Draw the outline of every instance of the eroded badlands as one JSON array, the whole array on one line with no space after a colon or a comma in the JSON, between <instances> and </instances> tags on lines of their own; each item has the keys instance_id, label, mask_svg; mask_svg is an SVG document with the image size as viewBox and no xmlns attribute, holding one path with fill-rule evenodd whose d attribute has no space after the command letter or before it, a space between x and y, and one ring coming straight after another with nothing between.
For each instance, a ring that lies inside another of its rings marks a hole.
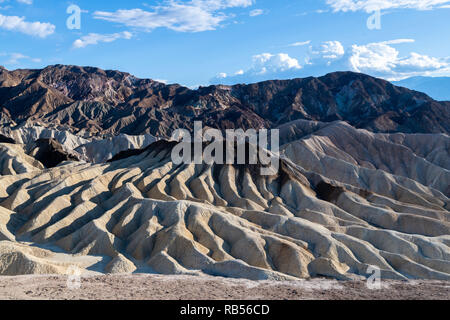
<instances>
[{"instance_id":1,"label":"eroded badlands","mask_svg":"<svg viewBox=\"0 0 450 320\"><path fill-rule=\"evenodd\" d=\"M369 266L379 267L383 278L395 280L416 279L450 280L450 224L449 220L450 140L446 134L413 135L407 134L378 134L354 128L344 122L324 123L297 120L280 127L283 141L280 172L272 176L260 176L256 167L232 165L174 165L171 159L171 144L161 141L154 143L137 155L108 163L65 162L54 168L48 169L25 153L22 145L0 144L0 275L48 274L66 274L76 266L86 273L155 273L185 275L207 275L260 280L289 280L323 276L341 280L366 279Z\"/></svg>"}]
</instances>

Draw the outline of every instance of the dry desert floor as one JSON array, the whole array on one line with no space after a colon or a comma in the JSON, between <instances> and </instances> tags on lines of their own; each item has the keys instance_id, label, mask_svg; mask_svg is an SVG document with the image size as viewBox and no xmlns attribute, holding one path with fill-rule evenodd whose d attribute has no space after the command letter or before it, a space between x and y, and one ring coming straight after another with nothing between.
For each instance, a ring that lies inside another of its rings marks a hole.
<instances>
[{"instance_id":1,"label":"dry desert floor","mask_svg":"<svg viewBox=\"0 0 450 320\"><path fill-rule=\"evenodd\" d=\"M134 275L95 275L82 277L79 289L76 282L68 280L67 276L38 275L28 276L0 277L0 299L5 300L25 299L92 300L236 300L307 300L311 299L328 300L376 300L380 299L399 300L421 300L425 299L450 300L450 282L434 281L411 281L407 282L397 281L382 282L382 290L369 290L364 281L349 281L341 282L323 279L288 282L264 281L259 282L203 276L173 276L136 274Z\"/></svg>"}]
</instances>

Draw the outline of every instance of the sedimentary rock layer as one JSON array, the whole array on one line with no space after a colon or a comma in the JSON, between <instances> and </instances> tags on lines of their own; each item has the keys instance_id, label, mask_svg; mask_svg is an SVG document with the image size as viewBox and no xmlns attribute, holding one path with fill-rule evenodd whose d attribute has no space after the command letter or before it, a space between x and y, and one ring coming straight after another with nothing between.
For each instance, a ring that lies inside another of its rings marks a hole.
<instances>
[{"instance_id":1,"label":"sedimentary rock layer","mask_svg":"<svg viewBox=\"0 0 450 320\"><path fill-rule=\"evenodd\" d=\"M252 279L289 279L325 276L340 279L367 278L369 266L378 266L383 278L396 279L416 278L450 280L450 235L448 185L448 135L425 135L421 136L373 134L339 122L331 124L294 122L282 128L284 143L280 160L280 170L270 177L259 174L259 166L174 164L171 159L172 144L161 141L152 145L139 154L105 164L67 163L48 170L29 170L21 174L0 177L0 221L1 273L49 272L64 272L51 254L55 246L68 256L67 260L83 269L88 266L73 261L73 257L102 257L97 271L126 273L151 271L166 274L206 274ZM25 251L28 243L41 246L50 252ZM33 267L23 270L16 263L25 259Z\"/></svg>"}]
</instances>

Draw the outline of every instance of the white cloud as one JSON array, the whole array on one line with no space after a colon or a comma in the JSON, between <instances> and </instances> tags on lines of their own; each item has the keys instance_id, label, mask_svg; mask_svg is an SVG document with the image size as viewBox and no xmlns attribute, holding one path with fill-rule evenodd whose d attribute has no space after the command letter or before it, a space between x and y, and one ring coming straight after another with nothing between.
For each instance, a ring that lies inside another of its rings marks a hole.
<instances>
[{"instance_id":1,"label":"white cloud","mask_svg":"<svg viewBox=\"0 0 450 320\"><path fill-rule=\"evenodd\" d=\"M449 68L449 64L445 60L420 54L412 51L408 56L401 57L399 51L389 44L404 43L400 41L384 41L386 42L372 43L365 45L353 45L349 59L349 65L353 71L361 72L384 77L393 80L423 74L428 74L441 71L445 68Z\"/></svg>"},{"instance_id":2,"label":"white cloud","mask_svg":"<svg viewBox=\"0 0 450 320\"><path fill-rule=\"evenodd\" d=\"M397 72L408 72L429 71L436 71L450 65L447 62L437 58L419 54L414 52L411 52L410 56L406 58L400 59L397 64L396 69Z\"/></svg>"},{"instance_id":3,"label":"white cloud","mask_svg":"<svg viewBox=\"0 0 450 320\"><path fill-rule=\"evenodd\" d=\"M94 12L94 18L122 24L131 27L142 29L146 31L151 31L157 28L166 28L180 32L199 32L217 29L223 21L229 18L222 10L238 7L248 7L253 4L254 0L193 0L186 2L182 2L178 0L170 0L161 5L151 7L151 11L139 9L119 10L112 12L98 11Z\"/></svg>"},{"instance_id":4,"label":"white cloud","mask_svg":"<svg viewBox=\"0 0 450 320\"><path fill-rule=\"evenodd\" d=\"M344 11L342 12L353 11L362 11L371 12L375 10L397 9L405 9L428 10L434 9L450 3L450 0L327 0L327 4L330 5L335 12Z\"/></svg>"},{"instance_id":5,"label":"white cloud","mask_svg":"<svg viewBox=\"0 0 450 320\"><path fill-rule=\"evenodd\" d=\"M313 60L318 59L327 61L327 63L340 58L345 54L345 50L342 44L338 41L328 41L324 42L318 46L312 47L310 48L311 52L311 59Z\"/></svg>"},{"instance_id":6,"label":"white cloud","mask_svg":"<svg viewBox=\"0 0 450 320\"><path fill-rule=\"evenodd\" d=\"M22 62L20 61L26 60L30 62L36 63L40 63L42 60L39 58L33 58L28 56L21 53L2 53L0 56L8 57L7 58L7 60L3 62L6 65L18 65Z\"/></svg>"},{"instance_id":7,"label":"white cloud","mask_svg":"<svg viewBox=\"0 0 450 320\"><path fill-rule=\"evenodd\" d=\"M411 52L406 55L401 55L394 45L414 43L415 39L395 39L376 43L362 44L355 44L346 50L339 41L328 41L310 48L309 56L305 58L305 65L300 65L299 60L284 53L276 54L266 53L254 56L252 65L245 71L241 70L230 76L224 73L225 77L216 77L210 82L227 84L242 83L248 83L273 79L284 79L311 76L320 76L330 72L339 71L350 71L359 72L391 80L398 80L413 76L422 75L430 76L435 75L450 75L450 59L441 59L415 52Z\"/></svg>"},{"instance_id":8,"label":"white cloud","mask_svg":"<svg viewBox=\"0 0 450 320\"><path fill-rule=\"evenodd\" d=\"M230 76L226 73L220 73L210 82L217 83L222 83L227 82L231 83L240 81L245 82L254 82L259 81L262 79L279 77L283 74L285 78L289 78L293 74L297 73L302 67L297 59L291 57L287 54L283 53L274 54L268 53L264 53L253 56L251 68L247 71L239 70Z\"/></svg>"},{"instance_id":9,"label":"white cloud","mask_svg":"<svg viewBox=\"0 0 450 320\"><path fill-rule=\"evenodd\" d=\"M16 0L17 2L29 5L33 4L33 0ZM0 4L1 3L9 2L9 0L0 0Z\"/></svg>"},{"instance_id":10,"label":"white cloud","mask_svg":"<svg viewBox=\"0 0 450 320\"><path fill-rule=\"evenodd\" d=\"M308 41L298 42L293 43L288 46L292 47L296 47L308 45L312 42L309 39Z\"/></svg>"},{"instance_id":11,"label":"white cloud","mask_svg":"<svg viewBox=\"0 0 450 320\"><path fill-rule=\"evenodd\" d=\"M409 43L413 43L416 41L413 39L397 39L393 40L385 41L381 42L382 44L391 45L398 44Z\"/></svg>"},{"instance_id":12,"label":"white cloud","mask_svg":"<svg viewBox=\"0 0 450 320\"><path fill-rule=\"evenodd\" d=\"M5 29L11 31L15 31L20 32L25 34L39 37L44 38L54 33L56 27L52 24L48 23L36 22L27 22L24 17L12 16L6 16L0 14L0 28Z\"/></svg>"},{"instance_id":13,"label":"white cloud","mask_svg":"<svg viewBox=\"0 0 450 320\"><path fill-rule=\"evenodd\" d=\"M255 55L253 58L253 66L252 71L257 74L271 73L278 72L283 72L294 69L302 69L297 59L291 58L288 54L282 53L277 54L263 53L264 54Z\"/></svg>"},{"instance_id":14,"label":"white cloud","mask_svg":"<svg viewBox=\"0 0 450 320\"><path fill-rule=\"evenodd\" d=\"M399 53L396 49L386 44L380 43L373 43L366 45L352 45L351 55L349 59L350 65L353 71L362 72L374 72L381 73L379 72L390 73L395 66Z\"/></svg>"},{"instance_id":15,"label":"white cloud","mask_svg":"<svg viewBox=\"0 0 450 320\"><path fill-rule=\"evenodd\" d=\"M108 43L113 42L119 39L131 39L133 35L129 32L125 31L124 32L111 34L103 34L91 33L78 39L74 41L73 46L73 47L78 48L83 48L89 45L96 45L99 43Z\"/></svg>"},{"instance_id":16,"label":"white cloud","mask_svg":"<svg viewBox=\"0 0 450 320\"><path fill-rule=\"evenodd\" d=\"M264 10L260 9L257 9L253 10L249 13L250 17L254 17L264 14Z\"/></svg>"}]
</instances>

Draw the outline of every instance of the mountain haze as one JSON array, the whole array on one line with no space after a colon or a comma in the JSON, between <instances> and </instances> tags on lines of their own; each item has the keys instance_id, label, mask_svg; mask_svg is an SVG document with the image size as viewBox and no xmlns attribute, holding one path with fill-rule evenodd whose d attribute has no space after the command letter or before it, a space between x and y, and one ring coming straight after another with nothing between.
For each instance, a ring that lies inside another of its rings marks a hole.
<instances>
[{"instance_id":1,"label":"mountain haze","mask_svg":"<svg viewBox=\"0 0 450 320\"><path fill-rule=\"evenodd\" d=\"M426 93L435 99L439 101L450 101L450 77L420 77L414 77L395 82L392 82L396 85L405 87L414 90Z\"/></svg>"}]
</instances>

